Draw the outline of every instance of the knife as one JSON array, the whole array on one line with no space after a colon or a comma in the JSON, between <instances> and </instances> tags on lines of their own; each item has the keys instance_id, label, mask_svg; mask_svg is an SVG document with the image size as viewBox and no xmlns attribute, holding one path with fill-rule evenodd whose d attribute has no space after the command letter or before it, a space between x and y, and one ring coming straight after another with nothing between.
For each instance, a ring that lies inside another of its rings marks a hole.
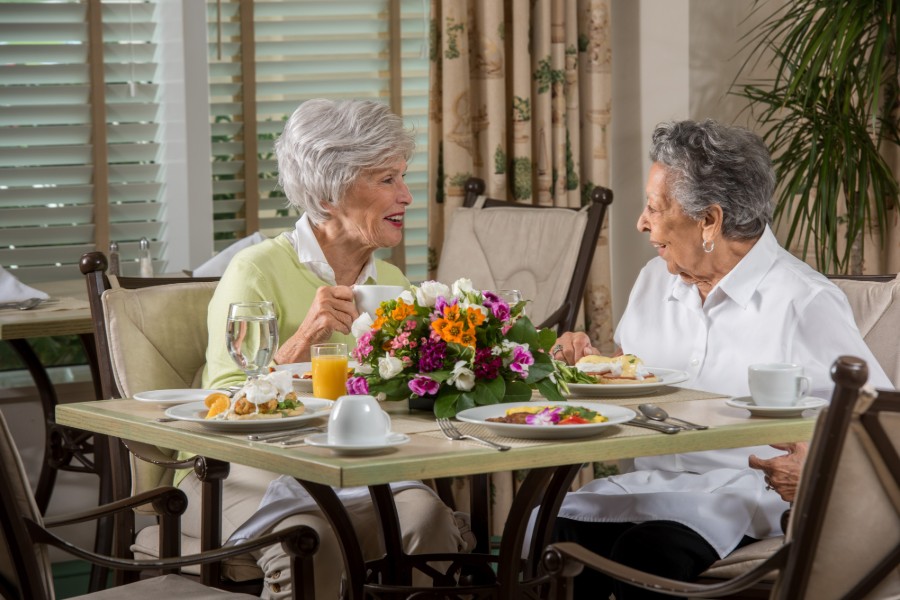
<instances>
[{"instance_id":1,"label":"knife","mask_svg":"<svg viewBox=\"0 0 900 600\"><path fill-rule=\"evenodd\" d=\"M295 437L304 434L322 431L323 426L312 426L303 428L288 430L282 430L277 432L262 434L248 434L247 439L251 441L275 441L287 438Z\"/></svg>"},{"instance_id":2,"label":"knife","mask_svg":"<svg viewBox=\"0 0 900 600\"><path fill-rule=\"evenodd\" d=\"M682 428L674 425L669 425L659 422L650 421L642 417L639 416L623 424L642 427L669 434L675 434L682 430Z\"/></svg>"}]
</instances>

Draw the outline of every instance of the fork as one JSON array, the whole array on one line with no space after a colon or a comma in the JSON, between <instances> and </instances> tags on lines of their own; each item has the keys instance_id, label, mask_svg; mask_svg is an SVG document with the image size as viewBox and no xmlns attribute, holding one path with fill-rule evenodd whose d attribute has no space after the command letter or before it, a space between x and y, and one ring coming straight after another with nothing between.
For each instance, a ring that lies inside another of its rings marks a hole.
<instances>
[{"instance_id":1,"label":"fork","mask_svg":"<svg viewBox=\"0 0 900 600\"><path fill-rule=\"evenodd\" d=\"M448 439L455 440L462 440L467 439L481 443L501 451L509 450L510 446L499 444L486 439L462 433L457 429L455 425L446 418L437 418L437 422L442 432Z\"/></svg>"}]
</instances>

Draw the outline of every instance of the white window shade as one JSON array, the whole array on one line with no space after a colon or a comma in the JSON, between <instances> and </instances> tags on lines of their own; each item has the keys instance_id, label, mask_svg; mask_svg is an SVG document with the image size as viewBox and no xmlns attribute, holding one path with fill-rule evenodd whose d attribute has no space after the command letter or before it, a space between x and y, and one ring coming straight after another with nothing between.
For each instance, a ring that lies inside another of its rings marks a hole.
<instances>
[{"instance_id":1,"label":"white window shade","mask_svg":"<svg viewBox=\"0 0 900 600\"><path fill-rule=\"evenodd\" d=\"M0 3L0 265L12 269L23 282L78 278L77 264L83 252L105 248L109 240L118 240L126 270L141 237L150 238L154 255L159 255L162 211L157 86L155 2L121 2L87 0L79 2L26 2ZM91 59L103 61L94 72L105 103L96 106L92 91ZM99 28L90 29L91 5L100 9ZM98 52L91 54L92 30Z\"/></svg>"},{"instance_id":2,"label":"white window shade","mask_svg":"<svg viewBox=\"0 0 900 600\"><path fill-rule=\"evenodd\" d=\"M277 165L272 147L288 116L305 100L318 97L377 99L401 108L403 117L417 130L417 153L410 162L407 180L415 199L408 212L406 230L406 274L416 282L426 276L427 222L426 184L428 63L426 51L426 2L415 0L394 3L384 0L326 2L295 0L255 0L251 3L252 23L241 24L241 3L236 0L207 0L210 74L210 114L212 135L215 250L257 230L271 237L293 226L298 214L288 208L277 183ZM400 54L401 73L392 68L391 29L392 5L399 11L401 31ZM401 78L401 99L392 98L392 77ZM390 251L379 252L386 259Z\"/></svg>"}]
</instances>

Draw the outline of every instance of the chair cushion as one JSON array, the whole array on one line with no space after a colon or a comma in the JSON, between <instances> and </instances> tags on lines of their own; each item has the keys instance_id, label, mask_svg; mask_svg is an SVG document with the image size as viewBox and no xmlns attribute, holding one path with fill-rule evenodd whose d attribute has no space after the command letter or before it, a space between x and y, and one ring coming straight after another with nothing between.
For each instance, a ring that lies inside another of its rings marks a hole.
<instances>
[{"instance_id":1,"label":"chair cushion","mask_svg":"<svg viewBox=\"0 0 900 600\"><path fill-rule=\"evenodd\" d=\"M118 389L123 397L130 397L139 392L156 389L187 388L195 387L205 363L205 354L208 341L207 308L217 284L213 282L188 282L182 284L162 285L136 289L116 288L105 291L102 296L102 304L107 326L110 358ZM133 494L172 483L175 471L131 457ZM149 508L135 511L141 514L152 514ZM175 451L161 449L167 454L175 456Z\"/></svg>"},{"instance_id":2,"label":"chair cushion","mask_svg":"<svg viewBox=\"0 0 900 600\"><path fill-rule=\"evenodd\" d=\"M135 393L155 389L180 388L190 387L204 364L208 337L206 316L208 305L217 284L213 282L191 282L183 284L163 285L140 289L111 289L103 293L102 300L107 326L111 358L117 386L124 397L132 397Z\"/></svg>"},{"instance_id":3,"label":"chair cushion","mask_svg":"<svg viewBox=\"0 0 900 600\"><path fill-rule=\"evenodd\" d=\"M190 598L194 600L254 599L258 597L245 594L233 593L206 586L194 581L175 575L164 575L130 584L80 596L75 600L119 600L123 598L130 600L156 600L160 598Z\"/></svg>"},{"instance_id":4,"label":"chair cushion","mask_svg":"<svg viewBox=\"0 0 900 600\"><path fill-rule=\"evenodd\" d=\"M897 334L900 329L900 275L890 283L841 279L832 279L834 283L844 291L850 303L856 323L866 343L896 388L900 389L900 338Z\"/></svg>"},{"instance_id":5,"label":"chair cushion","mask_svg":"<svg viewBox=\"0 0 900 600\"><path fill-rule=\"evenodd\" d=\"M223 577L229 580L239 582L263 578L263 573L256 561L250 554L225 559L222 566ZM131 547L136 559L154 559L159 557L159 526L151 525L141 530L136 537L135 542ZM199 538L181 535L181 555L195 554L201 552ZM200 569L198 565L183 567L182 571L189 574L200 575Z\"/></svg>"},{"instance_id":6,"label":"chair cushion","mask_svg":"<svg viewBox=\"0 0 900 600\"><path fill-rule=\"evenodd\" d=\"M437 275L440 281L449 285L461 277L469 278L476 289L519 289L525 299L532 300L525 310L529 317L537 326L559 308L564 300L572 278L588 216L587 212L567 209L535 208L462 208L455 209L441 254Z\"/></svg>"},{"instance_id":7,"label":"chair cushion","mask_svg":"<svg viewBox=\"0 0 900 600\"><path fill-rule=\"evenodd\" d=\"M714 563L711 567L701 574L701 578L710 577L720 579L729 579L742 574L754 568L768 558L784 544L784 537L780 536L759 541L740 548L722 559ZM770 573L764 580L772 582L775 578L774 573Z\"/></svg>"}]
</instances>

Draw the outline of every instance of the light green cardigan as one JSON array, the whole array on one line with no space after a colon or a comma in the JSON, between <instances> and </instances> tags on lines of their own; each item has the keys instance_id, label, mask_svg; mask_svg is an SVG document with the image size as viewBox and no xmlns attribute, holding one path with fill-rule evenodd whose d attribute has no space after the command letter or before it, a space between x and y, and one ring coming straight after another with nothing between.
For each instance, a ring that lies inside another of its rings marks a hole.
<instances>
[{"instance_id":1,"label":"light green cardigan","mask_svg":"<svg viewBox=\"0 0 900 600\"><path fill-rule=\"evenodd\" d=\"M227 352L225 326L229 304L233 302L265 300L272 301L275 307L280 340L286 340L293 335L306 316L319 287L330 285L300 263L293 245L285 236L281 235L242 250L231 261L215 291L208 310L209 343L206 354L207 363L202 376L202 387L217 388L240 383L246 378ZM399 269L381 260L376 260L377 279L366 283L409 286L409 282ZM355 347L353 336L335 333L329 341L347 343L349 349Z\"/></svg>"}]
</instances>

